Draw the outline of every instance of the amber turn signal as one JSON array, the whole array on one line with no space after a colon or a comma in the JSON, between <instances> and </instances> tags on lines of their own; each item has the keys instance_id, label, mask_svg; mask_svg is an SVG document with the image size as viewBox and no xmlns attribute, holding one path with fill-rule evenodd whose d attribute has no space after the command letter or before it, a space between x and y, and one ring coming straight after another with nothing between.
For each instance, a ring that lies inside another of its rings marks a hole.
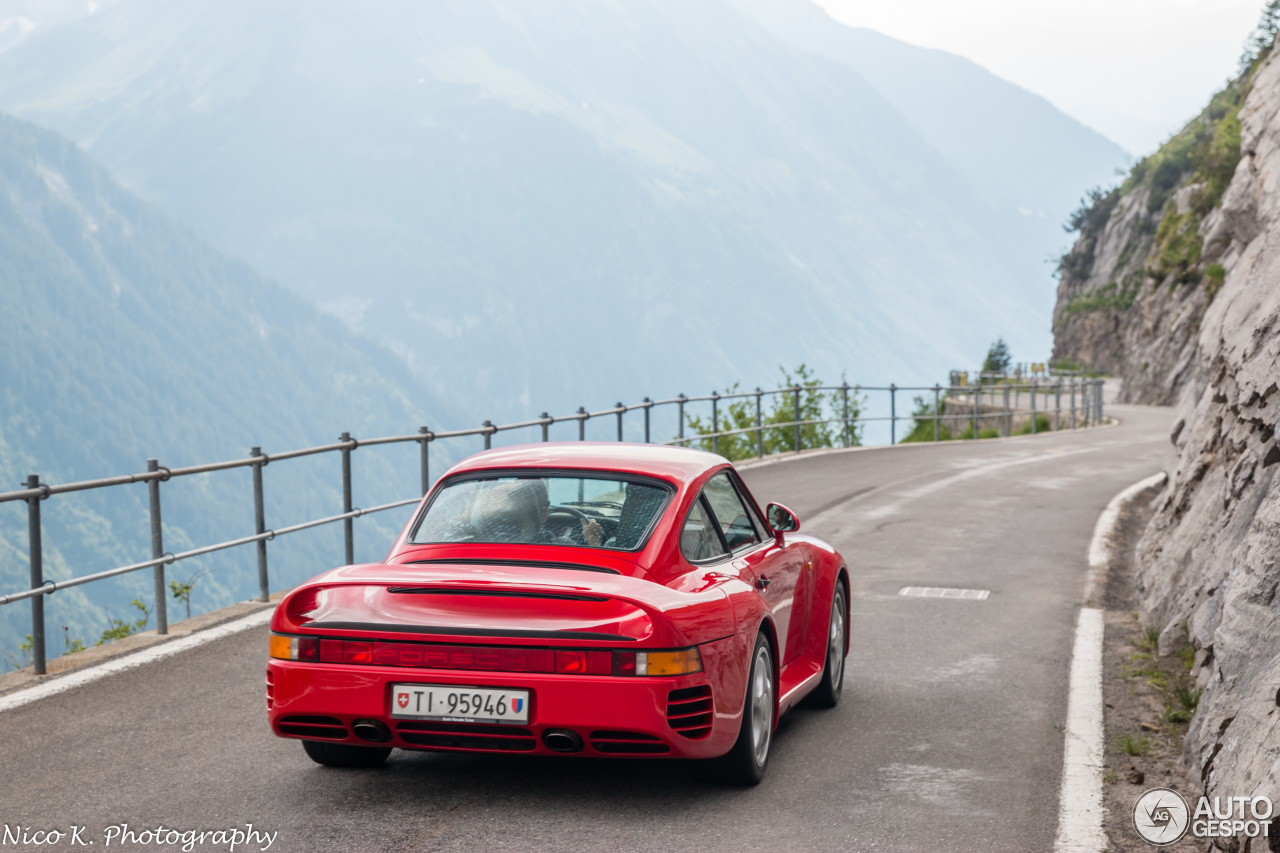
<instances>
[{"instance_id":1,"label":"amber turn signal","mask_svg":"<svg viewBox=\"0 0 1280 853\"><path fill-rule=\"evenodd\" d=\"M269 641L269 653L272 658L283 660L317 660L317 642L315 637L302 637L272 634Z\"/></svg>"},{"instance_id":2,"label":"amber turn signal","mask_svg":"<svg viewBox=\"0 0 1280 853\"><path fill-rule=\"evenodd\" d=\"M637 675L662 676L679 675L700 672L702 668L699 653L695 647L676 651L648 652L637 653Z\"/></svg>"}]
</instances>

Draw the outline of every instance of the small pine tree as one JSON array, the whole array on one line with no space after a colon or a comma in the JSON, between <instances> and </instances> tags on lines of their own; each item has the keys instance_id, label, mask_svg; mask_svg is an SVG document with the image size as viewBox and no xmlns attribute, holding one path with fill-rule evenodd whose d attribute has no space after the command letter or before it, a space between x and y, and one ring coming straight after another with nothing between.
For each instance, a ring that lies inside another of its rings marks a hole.
<instances>
[{"instance_id":1,"label":"small pine tree","mask_svg":"<svg viewBox=\"0 0 1280 853\"><path fill-rule=\"evenodd\" d=\"M1270 51L1280 30L1280 0L1268 0L1261 11L1258 24L1250 34L1240 61L1240 70L1242 74L1248 71L1253 62Z\"/></svg>"},{"instance_id":2,"label":"small pine tree","mask_svg":"<svg viewBox=\"0 0 1280 853\"><path fill-rule=\"evenodd\" d=\"M982 367L982 373L1007 373L1011 367L1012 361L1008 346L1000 336L989 349Z\"/></svg>"}]
</instances>

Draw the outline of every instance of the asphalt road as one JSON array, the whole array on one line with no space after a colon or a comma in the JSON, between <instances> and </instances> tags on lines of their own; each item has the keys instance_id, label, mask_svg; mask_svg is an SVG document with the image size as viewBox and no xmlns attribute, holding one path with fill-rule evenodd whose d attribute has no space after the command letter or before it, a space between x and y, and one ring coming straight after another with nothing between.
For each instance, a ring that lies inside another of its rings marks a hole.
<instances>
[{"instance_id":1,"label":"asphalt road","mask_svg":"<svg viewBox=\"0 0 1280 853\"><path fill-rule=\"evenodd\" d=\"M0 826L64 830L78 824L101 851L108 826L215 830L246 825L279 834L270 849L284 851L825 851L1051 851L1056 826L1072 633L1085 582L1087 546L1098 515L1115 492L1163 468L1168 447L1168 410L1112 406L1124 423L1115 428L1015 439L816 454L748 469L744 476L760 501L779 500L798 512L805 531L825 537L844 553L852 569L852 648L843 703L833 711L799 709L781 723L767 779L756 789L716 788L678 762L545 759L395 752L383 770L339 771L319 767L304 756L300 744L271 736L262 710L266 630L249 631L0 714ZM899 597L904 585L990 589L984 601ZM178 850L180 846L121 847L107 849ZM45 849L74 849L68 839Z\"/></svg>"}]
</instances>

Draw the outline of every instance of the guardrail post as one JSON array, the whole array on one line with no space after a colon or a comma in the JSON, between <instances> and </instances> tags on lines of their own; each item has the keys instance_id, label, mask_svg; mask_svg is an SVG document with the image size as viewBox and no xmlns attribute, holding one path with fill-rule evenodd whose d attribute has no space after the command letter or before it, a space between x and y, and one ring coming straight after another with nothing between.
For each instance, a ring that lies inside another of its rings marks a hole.
<instances>
[{"instance_id":1,"label":"guardrail post","mask_svg":"<svg viewBox=\"0 0 1280 853\"><path fill-rule=\"evenodd\" d=\"M1005 437L1011 436L1011 426L1012 414L1010 408L1010 386L1005 384L1003 388L1003 400L1005 412Z\"/></svg>"},{"instance_id":2,"label":"guardrail post","mask_svg":"<svg viewBox=\"0 0 1280 853\"><path fill-rule=\"evenodd\" d=\"M580 406L577 413L578 414L579 432L579 441L585 441L585 423L587 419L587 413L584 407Z\"/></svg>"},{"instance_id":3,"label":"guardrail post","mask_svg":"<svg viewBox=\"0 0 1280 853\"><path fill-rule=\"evenodd\" d=\"M940 425L941 415L940 392L941 389L939 384L935 383L934 392L935 398L933 431L934 433L934 442L940 441Z\"/></svg>"},{"instance_id":4,"label":"guardrail post","mask_svg":"<svg viewBox=\"0 0 1280 853\"><path fill-rule=\"evenodd\" d=\"M892 383L889 388L891 399L891 414L890 418L891 434L891 445L896 443L896 384Z\"/></svg>"},{"instance_id":5,"label":"guardrail post","mask_svg":"<svg viewBox=\"0 0 1280 853\"><path fill-rule=\"evenodd\" d=\"M800 395L801 391L800 386L796 385L794 389L794 398L795 420L797 422L794 427L794 448L797 453L801 450L801 427L799 423L801 419L801 404Z\"/></svg>"},{"instance_id":6,"label":"guardrail post","mask_svg":"<svg viewBox=\"0 0 1280 853\"><path fill-rule=\"evenodd\" d=\"M616 404L617 408L617 442L623 442L623 416L625 409L624 404L620 401Z\"/></svg>"},{"instance_id":7,"label":"guardrail post","mask_svg":"<svg viewBox=\"0 0 1280 853\"><path fill-rule=\"evenodd\" d=\"M482 424L482 428L485 429L483 436L484 449L487 450L491 449L492 441L492 432L488 429L493 426L491 420L485 420Z\"/></svg>"},{"instance_id":8,"label":"guardrail post","mask_svg":"<svg viewBox=\"0 0 1280 853\"><path fill-rule=\"evenodd\" d=\"M763 393L762 388L758 387L755 391L756 425L756 438L758 458L763 458L764 454L763 429L762 412L762 401Z\"/></svg>"},{"instance_id":9,"label":"guardrail post","mask_svg":"<svg viewBox=\"0 0 1280 853\"><path fill-rule=\"evenodd\" d=\"M1062 382L1060 377L1057 377L1055 383L1055 408L1054 431L1060 431L1061 399L1061 392Z\"/></svg>"},{"instance_id":10,"label":"guardrail post","mask_svg":"<svg viewBox=\"0 0 1280 853\"><path fill-rule=\"evenodd\" d=\"M547 411L545 411L540 415L541 423L541 441L545 443L549 441L549 426L552 421Z\"/></svg>"},{"instance_id":11,"label":"guardrail post","mask_svg":"<svg viewBox=\"0 0 1280 853\"><path fill-rule=\"evenodd\" d=\"M684 439L685 435L685 404L688 397L682 393L677 396L678 406L678 416L679 420L678 435L678 439ZM685 446L682 440L680 445Z\"/></svg>"},{"instance_id":12,"label":"guardrail post","mask_svg":"<svg viewBox=\"0 0 1280 853\"><path fill-rule=\"evenodd\" d=\"M842 414L843 436L843 445L846 449L850 446L849 423L849 402L848 397L849 387L847 381L842 381L841 391L842 393Z\"/></svg>"},{"instance_id":13,"label":"guardrail post","mask_svg":"<svg viewBox=\"0 0 1280 853\"><path fill-rule=\"evenodd\" d=\"M27 498L29 513L29 557L31 590L44 586L42 552L41 515L40 504L43 494ZM33 669L35 674L42 675L47 674L46 657L44 611L44 594L31 597L32 651ZM32 474L27 477L26 488L31 489L41 488L38 475Z\"/></svg>"},{"instance_id":14,"label":"guardrail post","mask_svg":"<svg viewBox=\"0 0 1280 853\"><path fill-rule=\"evenodd\" d=\"M1069 379L1070 405L1070 411L1071 427L1074 431L1077 427L1076 402L1075 401L1076 396L1075 392L1076 388L1076 378L1073 374Z\"/></svg>"},{"instance_id":15,"label":"guardrail post","mask_svg":"<svg viewBox=\"0 0 1280 853\"><path fill-rule=\"evenodd\" d=\"M351 461L351 449L348 445L341 448L341 456L343 488L343 514L353 512ZM353 533L354 519L349 517L343 520L344 536L344 553L345 565L351 565L355 563ZM351 437L349 432L343 432L338 439L344 443L351 443Z\"/></svg>"},{"instance_id":16,"label":"guardrail post","mask_svg":"<svg viewBox=\"0 0 1280 853\"><path fill-rule=\"evenodd\" d=\"M420 447L420 464L421 486L422 495L425 497L429 489L430 484L429 465L429 444L432 439L432 433L426 425L419 428L419 434L423 437L418 440Z\"/></svg>"},{"instance_id":17,"label":"guardrail post","mask_svg":"<svg viewBox=\"0 0 1280 853\"><path fill-rule=\"evenodd\" d=\"M713 390L711 395L712 409L712 452L718 453L719 439L718 433L719 431L719 425L718 404L719 396L718 392Z\"/></svg>"},{"instance_id":18,"label":"guardrail post","mask_svg":"<svg viewBox=\"0 0 1280 853\"><path fill-rule=\"evenodd\" d=\"M255 533L260 536L266 532L263 486L263 468L269 461L258 446L251 448L250 455L256 458L261 457L262 461L254 463L252 467L255 514ZM261 538L256 541L257 549L259 584L259 602L269 602L269 586L267 548L266 538Z\"/></svg>"},{"instance_id":19,"label":"guardrail post","mask_svg":"<svg viewBox=\"0 0 1280 853\"><path fill-rule=\"evenodd\" d=\"M1096 401L1097 407L1096 415L1098 424L1103 423L1104 389L1104 381L1098 378L1097 383Z\"/></svg>"},{"instance_id":20,"label":"guardrail post","mask_svg":"<svg viewBox=\"0 0 1280 853\"><path fill-rule=\"evenodd\" d=\"M1031 416L1031 434L1036 435L1038 430L1037 417L1037 409L1036 405L1038 389L1034 379L1030 382Z\"/></svg>"},{"instance_id":21,"label":"guardrail post","mask_svg":"<svg viewBox=\"0 0 1280 853\"><path fill-rule=\"evenodd\" d=\"M976 440L978 437L978 420L980 400L979 393L981 385L970 386L971 401L973 405L972 422L972 438Z\"/></svg>"},{"instance_id":22,"label":"guardrail post","mask_svg":"<svg viewBox=\"0 0 1280 853\"><path fill-rule=\"evenodd\" d=\"M160 492L160 478L156 477L148 480L148 489L151 533L152 559L158 559L164 556L163 543ZM156 626L157 634L165 636L168 632L165 568L162 562L154 567L154 587ZM150 457L147 461L147 472L152 473L160 472L158 460Z\"/></svg>"},{"instance_id":23,"label":"guardrail post","mask_svg":"<svg viewBox=\"0 0 1280 853\"><path fill-rule=\"evenodd\" d=\"M651 443L650 428L650 411L653 405L652 400L648 397L644 397L644 443Z\"/></svg>"}]
</instances>

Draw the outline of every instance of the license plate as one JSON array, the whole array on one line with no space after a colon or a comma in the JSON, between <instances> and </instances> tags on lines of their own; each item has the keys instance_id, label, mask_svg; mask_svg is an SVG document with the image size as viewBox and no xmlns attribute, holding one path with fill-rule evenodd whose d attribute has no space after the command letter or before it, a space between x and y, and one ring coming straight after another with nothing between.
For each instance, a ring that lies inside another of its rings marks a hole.
<instances>
[{"instance_id":1,"label":"license plate","mask_svg":"<svg viewBox=\"0 0 1280 853\"><path fill-rule=\"evenodd\" d=\"M524 724L528 722L529 691L449 685L413 684L392 684L390 716L394 718L421 719L468 723Z\"/></svg>"}]
</instances>

